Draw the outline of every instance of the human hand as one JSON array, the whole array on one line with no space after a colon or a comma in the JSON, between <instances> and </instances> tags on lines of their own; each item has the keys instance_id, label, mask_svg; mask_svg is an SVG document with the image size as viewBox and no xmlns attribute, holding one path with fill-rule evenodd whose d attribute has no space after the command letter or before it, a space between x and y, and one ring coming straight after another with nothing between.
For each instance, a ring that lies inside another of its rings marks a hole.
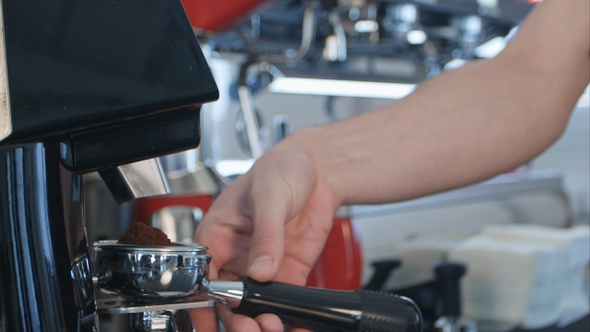
<instances>
[{"instance_id":1,"label":"human hand","mask_svg":"<svg viewBox=\"0 0 590 332\"><path fill-rule=\"evenodd\" d=\"M206 245L213 258L208 272L211 280L219 279L232 280L246 275L261 282L271 280L304 286L308 275L320 254L331 228L334 214L340 204L333 189L309 155L297 149L297 145L288 140L266 154L255 163L249 172L241 176L219 196L196 230L196 242ZM254 319L232 313L229 309L220 307L217 312L228 331L284 331L283 326L278 317L271 315L262 315Z\"/></svg>"}]
</instances>

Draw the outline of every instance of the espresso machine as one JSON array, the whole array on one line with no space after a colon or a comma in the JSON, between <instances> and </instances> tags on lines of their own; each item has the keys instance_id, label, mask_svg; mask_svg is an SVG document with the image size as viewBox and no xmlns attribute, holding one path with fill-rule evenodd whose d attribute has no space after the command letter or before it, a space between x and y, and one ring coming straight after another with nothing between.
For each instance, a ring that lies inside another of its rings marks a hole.
<instances>
[{"instance_id":1,"label":"espresso machine","mask_svg":"<svg viewBox=\"0 0 590 332\"><path fill-rule=\"evenodd\" d=\"M0 331L98 331L97 304L88 261L88 250L84 219L83 174L98 171L119 201L146 194L166 192L155 157L196 147L200 140L200 105L218 99L218 90L180 1L133 1L5 0L0 5L0 101L0 260L2 268L0 275Z\"/></svg>"}]
</instances>

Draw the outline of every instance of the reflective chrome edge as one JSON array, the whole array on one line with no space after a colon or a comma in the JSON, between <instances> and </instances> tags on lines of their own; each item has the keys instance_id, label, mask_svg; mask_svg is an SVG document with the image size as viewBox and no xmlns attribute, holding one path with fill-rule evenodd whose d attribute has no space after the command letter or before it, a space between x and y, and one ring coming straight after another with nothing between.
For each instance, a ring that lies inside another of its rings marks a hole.
<instances>
[{"instance_id":1,"label":"reflective chrome edge","mask_svg":"<svg viewBox=\"0 0 590 332\"><path fill-rule=\"evenodd\" d=\"M215 302L212 300L194 297L196 298L191 298L177 302L165 303L138 303L130 302L118 299L113 300L111 299L101 299L97 301L98 310L100 313L113 314L123 314L140 313L148 311L176 310L200 308L205 308L214 306Z\"/></svg>"},{"instance_id":2,"label":"reflective chrome edge","mask_svg":"<svg viewBox=\"0 0 590 332\"><path fill-rule=\"evenodd\" d=\"M239 281L234 281L216 280L210 281L206 279L201 282L203 289L207 290L207 296L216 300L223 304L228 306L231 308L235 308L239 306L244 296L244 284Z\"/></svg>"},{"instance_id":3,"label":"reflective chrome edge","mask_svg":"<svg viewBox=\"0 0 590 332\"><path fill-rule=\"evenodd\" d=\"M0 42L0 142L12 133L12 127L10 109L9 91L7 73L6 49L5 42L5 36L3 16L3 7L1 2L0 5L0 27L1 31Z\"/></svg>"},{"instance_id":4,"label":"reflective chrome edge","mask_svg":"<svg viewBox=\"0 0 590 332\"><path fill-rule=\"evenodd\" d=\"M143 253L150 250L158 252L184 252L186 251L193 252L197 250L201 253L207 253L208 247L198 243L185 243L173 242L173 245L169 246L147 245L119 244L117 240L100 240L94 242L93 247L98 248L106 248L119 251L126 250L130 252L138 252Z\"/></svg>"}]
</instances>

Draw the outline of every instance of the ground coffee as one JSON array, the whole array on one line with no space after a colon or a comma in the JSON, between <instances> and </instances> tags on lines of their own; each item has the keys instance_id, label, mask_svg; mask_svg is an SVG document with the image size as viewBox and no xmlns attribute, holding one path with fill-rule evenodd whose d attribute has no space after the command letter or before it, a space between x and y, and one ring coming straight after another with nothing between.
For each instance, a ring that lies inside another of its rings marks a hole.
<instances>
[{"instance_id":1,"label":"ground coffee","mask_svg":"<svg viewBox=\"0 0 590 332\"><path fill-rule=\"evenodd\" d=\"M122 244L145 245L170 246L174 245L164 232L157 228L150 226L146 224L135 222L130 228L125 231L119 239L117 243Z\"/></svg>"}]
</instances>

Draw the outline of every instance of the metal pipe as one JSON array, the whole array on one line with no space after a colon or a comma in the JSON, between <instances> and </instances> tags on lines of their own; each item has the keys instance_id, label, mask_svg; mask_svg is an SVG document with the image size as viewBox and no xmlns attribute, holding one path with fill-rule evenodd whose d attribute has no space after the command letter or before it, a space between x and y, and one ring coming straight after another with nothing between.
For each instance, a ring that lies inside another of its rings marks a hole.
<instances>
[{"instance_id":1,"label":"metal pipe","mask_svg":"<svg viewBox=\"0 0 590 332\"><path fill-rule=\"evenodd\" d=\"M299 49L292 55L285 54L267 55L258 55L256 58L256 62L268 62L274 64L287 63L301 60L310 50L315 36L316 24L315 10L311 7L307 7L304 12L302 27L302 40Z\"/></svg>"},{"instance_id":2,"label":"metal pipe","mask_svg":"<svg viewBox=\"0 0 590 332\"><path fill-rule=\"evenodd\" d=\"M238 93L246 131L252 158L257 159L262 156L263 152L260 136L260 127L256 117L256 113L253 101L253 99L250 87L246 85L240 85L238 88Z\"/></svg>"}]
</instances>

